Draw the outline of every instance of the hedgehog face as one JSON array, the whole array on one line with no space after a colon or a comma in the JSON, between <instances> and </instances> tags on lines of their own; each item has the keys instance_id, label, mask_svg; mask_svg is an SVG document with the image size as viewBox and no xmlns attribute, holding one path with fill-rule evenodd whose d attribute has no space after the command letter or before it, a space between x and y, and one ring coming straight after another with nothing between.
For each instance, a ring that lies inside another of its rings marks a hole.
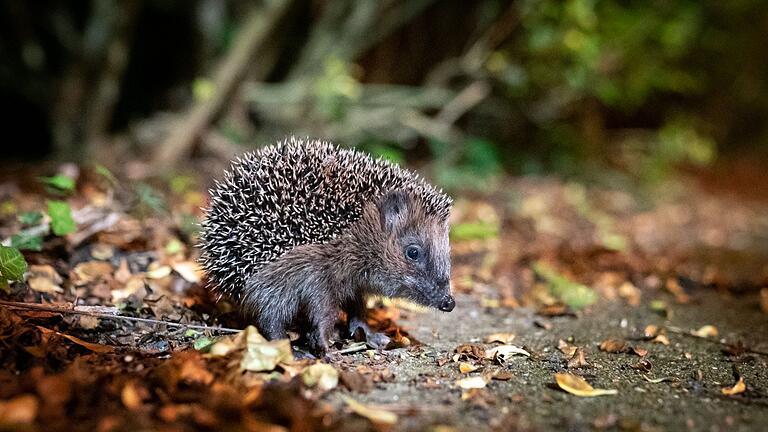
<instances>
[{"instance_id":1,"label":"hedgehog face","mask_svg":"<svg viewBox=\"0 0 768 432\"><path fill-rule=\"evenodd\" d=\"M382 261L385 265L376 279L379 283L379 289L384 296L405 298L427 306L434 307L449 313L456 306L450 288L450 252L447 220L433 215L426 215L414 196L402 191L392 191L385 195L379 203L380 221L385 240L382 246Z\"/></svg>"}]
</instances>

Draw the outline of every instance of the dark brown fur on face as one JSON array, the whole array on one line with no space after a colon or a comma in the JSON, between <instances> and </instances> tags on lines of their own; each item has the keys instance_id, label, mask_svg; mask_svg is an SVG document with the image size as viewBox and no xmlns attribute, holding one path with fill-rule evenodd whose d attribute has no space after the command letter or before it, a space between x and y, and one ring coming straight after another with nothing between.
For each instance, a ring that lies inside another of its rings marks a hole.
<instances>
[{"instance_id":1,"label":"dark brown fur on face","mask_svg":"<svg viewBox=\"0 0 768 432\"><path fill-rule=\"evenodd\" d=\"M449 312L455 306L450 291L450 261L447 219L432 215L428 215L418 197L400 189L383 194L378 203L369 203L364 206L362 217L354 223L340 236L325 243L300 245L287 252L277 260L267 264L247 280L242 301L245 311L254 318L260 331L269 339L286 338L288 329L296 329L306 334L310 347L315 353L322 354L328 349L340 311L347 313L350 335L359 328L363 330L371 343L378 346L386 345L387 337L372 332L365 323L365 300L368 295L404 298Z\"/></svg>"}]
</instances>

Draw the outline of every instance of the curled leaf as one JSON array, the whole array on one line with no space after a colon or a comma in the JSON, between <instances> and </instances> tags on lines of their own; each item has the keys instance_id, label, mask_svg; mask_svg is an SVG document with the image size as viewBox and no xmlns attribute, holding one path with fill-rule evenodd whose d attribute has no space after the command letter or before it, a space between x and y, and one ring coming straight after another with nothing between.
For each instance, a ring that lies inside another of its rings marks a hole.
<instances>
[{"instance_id":1,"label":"curled leaf","mask_svg":"<svg viewBox=\"0 0 768 432\"><path fill-rule=\"evenodd\" d=\"M721 389L722 394L730 396L742 393L746 391L746 385L744 381L743 377L739 377L738 381L731 387L726 387Z\"/></svg>"},{"instance_id":2,"label":"curled leaf","mask_svg":"<svg viewBox=\"0 0 768 432\"><path fill-rule=\"evenodd\" d=\"M567 373L555 373L555 379L559 387L565 391L574 395L584 397L591 397L605 395L614 395L618 393L618 390L614 389L594 389L589 383L579 376Z\"/></svg>"},{"instance_id":3,"label":"curled leaf","mask_svg":"<svg viewBox=\"0 0 768 432\"><path fill-rule=\"evenodd\" d=\"M697 330L692 332L693 335L701 338L714 337L718 336L718 331L716 327L711 325L705 325Z\"/></svg>"}]
</instances>

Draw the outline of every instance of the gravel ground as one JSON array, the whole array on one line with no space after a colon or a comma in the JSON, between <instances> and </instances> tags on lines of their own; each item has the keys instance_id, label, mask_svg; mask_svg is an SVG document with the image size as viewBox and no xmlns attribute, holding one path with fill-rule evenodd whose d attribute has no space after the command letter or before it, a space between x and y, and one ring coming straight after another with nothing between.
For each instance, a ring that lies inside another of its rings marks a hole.
<instances>
[{"instance_id":1,"label":"gravel ground","mask_svg":"<svg viewBox=\"0 0 768 432\"><path fill-rule=\"evenodd\" d=\"M457 308L451 314L407 312L398 322L425 345L420 355L401 350L387 351L386 359L395 375L394 382L377 384L370 393L352 395L362 402L384 406L401 413L396 430L442 430L441 426L452 426L454 430L658 430L755 431L768 429L768 355L748 353L732 357L723 352L725 345L717 341L740 341L753 350L768 352L768 317L760 310L758 298L752 295L728 296L707 289L695 294L690 305L676 305L669 297L668 317L664 317L646 305L631 307L619 301L598 303L577 317L541 318L528 309L485 309L469 296L460 297ZM506 367L513 377L506 381L492 380L480 395L465 401L454 382L462 377L452 360L439 367L437 359L447 358L459 344L481 341L484 336L498 332L511 332L517 336L513 343L529 350L532 358L516 357ZM719 330L719 336L710 340L669 332L670 345L630 339L640 335L648 324L694 328L711 324ZM565 370L584 376L594 387L617 389L618 395L587 398L571 395L555 387L554 374ZM652 365L648 373L631 368L643 359L634 354L601 352L598 347L601 341L611 337L626 338L631 345L648 349L645 359ZM567 369L567 358L556 348L561 338L585 350L588 366L577 369ZM735 396L724 396L720 389L736 383L735 373L740 373L747 385L747 391ZM644 376L651 379L670 378L665 382L650 383ZM366 362L365 354L356 354L355 362ZM328 397L335 403L341 403L337 393ZM541 328L542 323L552 324L549 329Z\"/></svg>"}]
</instances>

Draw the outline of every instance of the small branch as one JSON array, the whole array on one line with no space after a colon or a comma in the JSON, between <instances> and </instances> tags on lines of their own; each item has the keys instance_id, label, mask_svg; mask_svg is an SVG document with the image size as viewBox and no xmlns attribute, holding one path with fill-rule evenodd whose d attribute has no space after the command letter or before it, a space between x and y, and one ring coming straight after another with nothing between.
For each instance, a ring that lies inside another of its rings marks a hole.
<instances>
[{"instance_id":1,"label":"small branch","mask_svg":"<svg viewBox=\"0 0 768 432\"><path fill-rule=\"evenodd\" d=\"M242 329L236 329L220 327L213 327L202 325L185 324L146 318L131 317L107 313L77 310L75 305L67 306L58 306L6 301L0 300L0 305L14 309L43 311L57 313L64 313L88 316L100 318L139 322L172 327L192 329L228 333L239 333Z\"/></svg>"},{"instance_id":2,"label":"small branch","mask_svg":"<svg viewBox=\"0 0 768 432\"><path fill-rule=\"evenodd\" d=\"M212 96L196 104L171 130L167 139L161 143L152 161L154 169L159 170L172 165L195 144L205 129L212 123L223 108L226 101L243 78L255 55L264 45L273 29L284 14L292 2L277 0L268 3L272 6L265 10L260 6L254 6L245 20L231 50L218 66L212 78L214 91Z\"/></svg>"}]
</instances>

